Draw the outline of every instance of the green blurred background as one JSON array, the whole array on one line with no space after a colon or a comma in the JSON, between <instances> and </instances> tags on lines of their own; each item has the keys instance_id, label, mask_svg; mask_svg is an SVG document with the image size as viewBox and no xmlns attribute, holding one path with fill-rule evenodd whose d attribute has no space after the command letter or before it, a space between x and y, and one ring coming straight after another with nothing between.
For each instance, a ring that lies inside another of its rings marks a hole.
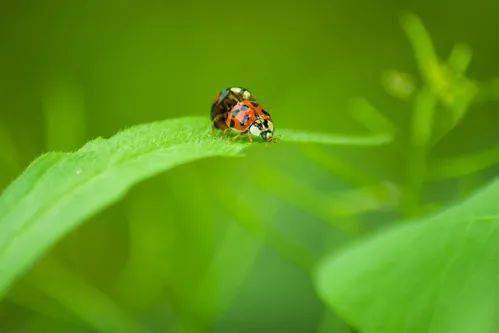
<instances>
[{"instance_id":1,"label":"green blurred background","mask_svg":"<svg viewBox=\"0 0 499 333\"><path fill-rule=\"evenodd\" d=\"M272 114L276 127L339 133L363 134L369 122L358 121L359 110L391 122L396 134L392 145L374 148L328 147L283 144L256 145L241 159L210 159L178 168L135 187L125 199L101 213L70 234L26 275L0 304L0 332L81 332L129 330L163 332L353 332L340 318L326 308L315 294L311 276L315 262L325 255L382 225L399 219L426 214L465 196L497 174L498 113L499 83L493 78L499 75L499 1L335 1L319 0L297 1L3 1L0 5L0 190L6 187L34 158L49 150L71 151L96 136L108 136L135 124L188 115L209 115L210 105L218 90L230 86L246 86ZM478 96L450 133L424 152L427 169L421 174L411 169L419 153L412 142L412 111L426 79L420 73L413 52L399 21L405 11L417 14L430 32L438 54L444 62L457 42L465 42L474 53L467 75L477 82ZM456 161L454 168L434 171L431 165L441 166L451 158L469 154L470 158Z\"/></svg>"}]
</instances>

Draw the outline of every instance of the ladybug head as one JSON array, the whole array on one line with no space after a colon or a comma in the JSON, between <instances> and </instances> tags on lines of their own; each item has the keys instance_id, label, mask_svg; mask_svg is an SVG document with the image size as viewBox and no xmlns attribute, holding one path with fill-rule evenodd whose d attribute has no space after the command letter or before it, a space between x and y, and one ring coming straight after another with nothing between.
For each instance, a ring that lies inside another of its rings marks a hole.
<instances>
[{"instance_id":1,"label":"ladybug head","mask_svg":"<svg viewBox=\"0 0 499 333\"><path fill-rule=\"evenodd\" d=\"M273 138L273 124L271 120L270 119L266 119L259 117L254 122L250 127L249 130L250 134L261 137L263 140L267 141L271 141Z\"/></svg>"}]
</instances>

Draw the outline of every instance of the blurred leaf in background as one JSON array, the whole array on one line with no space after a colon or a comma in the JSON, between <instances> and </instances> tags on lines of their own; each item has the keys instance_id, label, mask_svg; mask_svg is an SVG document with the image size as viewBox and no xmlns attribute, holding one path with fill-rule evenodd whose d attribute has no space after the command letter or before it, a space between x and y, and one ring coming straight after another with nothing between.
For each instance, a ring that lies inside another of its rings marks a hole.
<instances>
[{"instance_id":1,"label":"blurred leaf in background","mask_svg":"<svg viewBox=\"0 0 499 333\"><path fill-rule=\"evenodd\" d=\"M499 182L495 181L468 200L436 216L407 224L376 236L343 254L326 260L320 267L317 282L319 292L325 301L363 332L398 332L402 329L411 332L495 332L499 327L499 319L497 315L499 292L497 284L499 254L497 225L499 221L497 199L499 195Z\"/></svg>"},{"instance_id":2,"label":"blurred leaf in background","mask_svg":"<svg viewBox=\"0 0 499 333\"><path fill-rule=\"evenodd\" d=\"M58 243L11 287L0 303L0 332L82 332L105 331L194 332L291 332L416 331L428 324L426 313L435 313L431 326L436 333L472 328L492 332L498 329L492 298L497 287L493 243L493 214L470 225L460 218L435 221L434 213L452 205L462 215L498 201L492 183L498 172L499 117L498 112L499 2L491 0L467 1L288 1L218 2L126 1L61 1L2 2L0 8L0 188L5 189L34 159L48 151L73 151L96 137L107 137L138 124L186 116L208 117L209 105L219 89L240 84L250 89L272 115L277 129L290 128L309 132L342 133L359 138L367 129L383 138L395 136L390 145L371 147L300 145L289 144L255 145L239 159L214 158L184 165L136 185L125 198L90 217ZM340 250L345 261L327 284L349 286L344 293L318 296L313 282L317 262ZM439 264L436 253L456 257L442 277L431 285L438 299L416 293ZM401 288L385 292L387 302L368 303L383 290L385 275ZM420 235L427 246L420 251L404 243L408 232L411 240ZM471 301L461 307L446 307L458 294ZM20 264L11 254L0 263L9 270ZM394 317L393 306L418 322ZM396 226L406 218L418 218L414 224ZM465 199L490 182L489 186L470 200ZM367 307L344 305L352 300ZM389 249L384 257L374 250ZM403 307L395 302L412 299ZM487 200L476 201L487 192Z\"/></svg>"}]
</instances>

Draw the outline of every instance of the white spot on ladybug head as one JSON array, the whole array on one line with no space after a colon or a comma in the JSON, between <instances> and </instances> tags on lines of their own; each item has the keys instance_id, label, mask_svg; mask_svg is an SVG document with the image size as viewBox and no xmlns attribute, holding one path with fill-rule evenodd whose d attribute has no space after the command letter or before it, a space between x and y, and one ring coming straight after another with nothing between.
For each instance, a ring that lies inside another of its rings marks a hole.
<instances>
[{"instance_id":1,"label":"white spot on ladybug head","mask_svg":"<svg viewBox=\"0 0 499 333\"><path fill-rule=\"evenodd\" d=\"M249 131L251 135L259 137L266 141L271 141L273 137L273 125L271 121L262 119L263 118L257 118L254 123L250 126Z\"/></svg>"},{"instance_id":2,"label":"white spot on ladybug head","mask_svg":"<svg viewBox=\"0 0 499 333\"><path fill-rule=\"evenodd\" d=\"M261 132L261 131L257 123L255 123L251 125L249 131L252 135L256 136L260 136Z\"/></svg>"},{"instance_id":3,"label":"white spot on ladybug head","mask_svg":"<svg viewBox=\"0 0 499 333\"><path fill-rule=\"evenodd\" d=\"M240 94L242 90L242 89L238 87L234 87L230 89L233 93L238 94Z\"/></svg>"},{"instance_id":4,"label":"white spot on ladybug head","mask_svg":"<svg viewBox=\"0 0 499 333\"><path fill-rule=\"evenodd\" d=\"M243 98L246 99L250 99L251 95L252 94L248 91L246 89L243 93Z\"/></svg>"}]
</instances>

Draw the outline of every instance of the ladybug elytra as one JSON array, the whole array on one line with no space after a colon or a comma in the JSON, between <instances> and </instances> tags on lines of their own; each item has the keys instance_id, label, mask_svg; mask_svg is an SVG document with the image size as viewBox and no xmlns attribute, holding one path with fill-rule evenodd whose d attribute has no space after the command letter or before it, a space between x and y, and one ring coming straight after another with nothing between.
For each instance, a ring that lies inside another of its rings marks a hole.
<instances>
[{"instance_id":1,"label":"ladybug elytra","mask_svg":"<svg viewBox=\"0 0 499 333\"><path fill-rule=\"evenodd\" d=\"M246 89L238 87L223 89L218 95L212 106L211 113L211 117L214 127L226 131L231 130L239 134L249 134L248 138L252 142L252 136L260 137L267 142L273 140L273 124L270 114L258 104L251 93Z\"/></svg>"}]
</instances>

